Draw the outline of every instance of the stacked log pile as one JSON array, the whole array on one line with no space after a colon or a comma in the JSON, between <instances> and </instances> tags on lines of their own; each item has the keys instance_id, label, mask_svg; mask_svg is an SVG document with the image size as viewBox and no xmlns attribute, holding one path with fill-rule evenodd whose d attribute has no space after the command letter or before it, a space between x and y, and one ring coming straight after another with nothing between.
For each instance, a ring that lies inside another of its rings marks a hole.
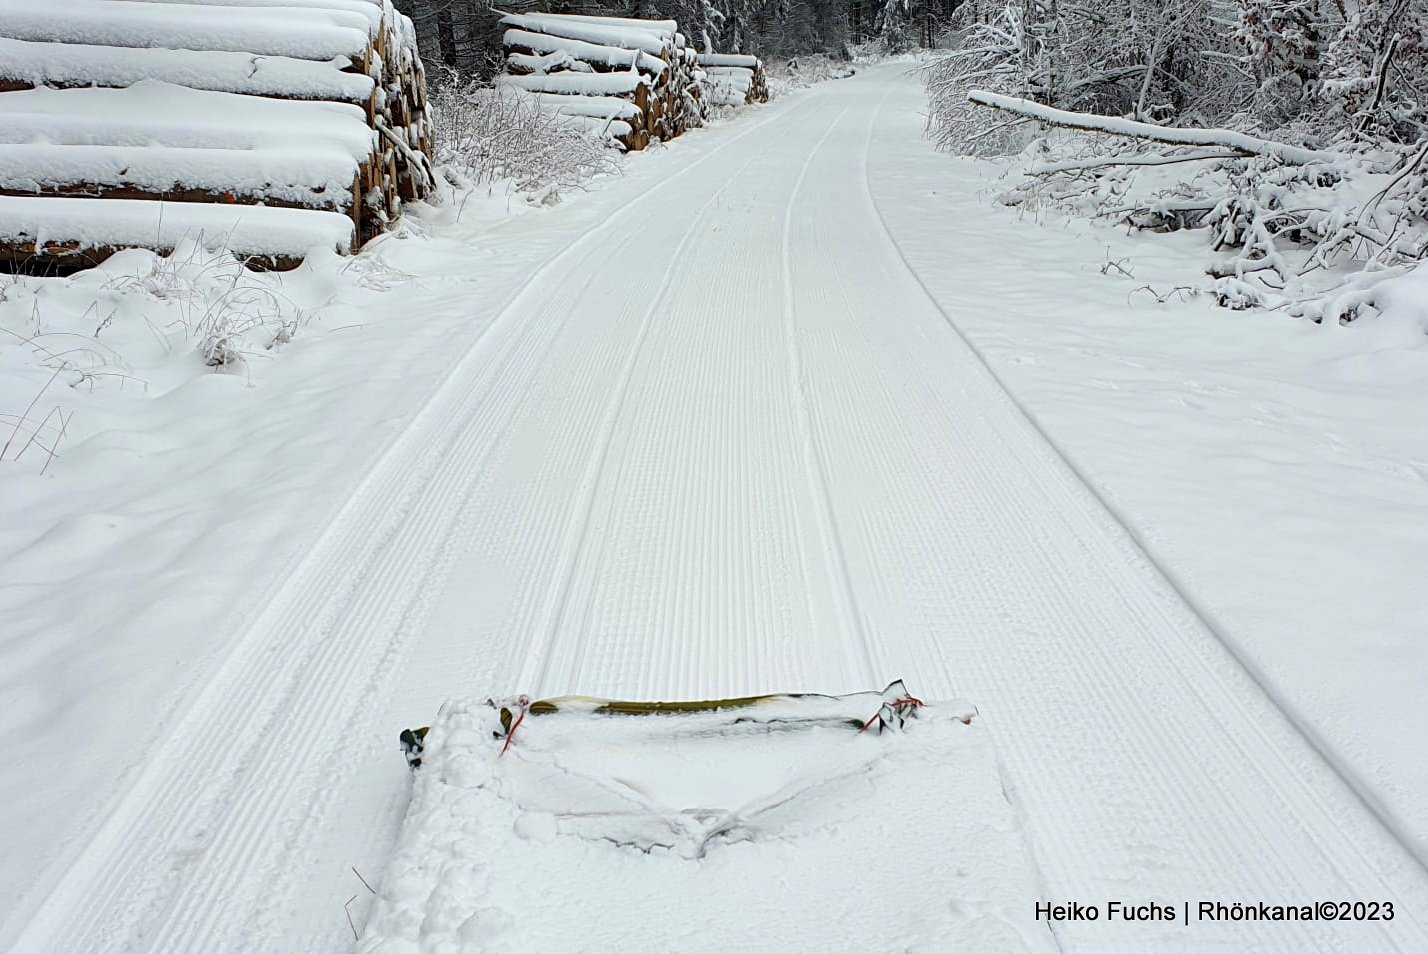
<instances>
[{"instance_id":1,"label":"stacked log pile","mask_svg":"<svg viewBox=\"0 0 1428 954\"><path fill-rule=\"evenodd\" d=\"M350 252L390 225L404 202L423 197L434 183L424 74L411 23L387 0L152 0L69 0L59 11L0 5L0 260L83 268L123 247L140 246L166 251L195 230L230 242L229 249L259 267L290 268L300 262L311 242Z\"/></svg>"},{"instance_id":2,"label":"stacked log pile","mask_svg":"<svg viewBox=\"0 0 1428 954\"><path fill-rule=\"evenodd\" d=\"M709 99L701 57L692 50L674 20L644 20L564 14L503 15L506 68L499 82L537 95L545 108L596 123L626 150L641 150L654 140L667 141L703 124ZM743 93L768 98L759 67L757 85L752 78L740 88ZM627 106L617 107L611 101L623 101Z\"/></svg>"},{"instance_id":3,"label":"stacked log pile","mask_svg":"<svg viewBox=\"0 0 1428 954\"><path fill-rule=\"evenodd\" d=\"M734 106L768 101L769 95L763 64L759 58L751 55L704 53L697 55L697 63L706 75L706 84L709 89L711 101L718 105Z\"/></svg>"}]
</instances>

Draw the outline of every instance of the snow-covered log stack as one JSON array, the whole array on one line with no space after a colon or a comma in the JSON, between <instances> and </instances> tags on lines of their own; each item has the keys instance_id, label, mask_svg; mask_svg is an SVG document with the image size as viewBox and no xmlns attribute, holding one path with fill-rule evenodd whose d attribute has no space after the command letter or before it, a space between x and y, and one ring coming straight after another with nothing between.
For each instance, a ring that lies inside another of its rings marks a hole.
<instances>
[{"instance_id":1,"label":"snow-covered log stack","mask_svg":"<svg viewBox=\"0 0 1428 954\"><path fill-rule=\"evenodd\" d=\"M674 21L549 14L504 15L506 71L499 82L538 95L544 106L599 127L629 150L641 150L653 139L668 140L703 122L702 94L695 81L696 63Z\"/></svg>"},{"instance_id":2,"label":"snow-covered log stack","mask_svg":"<svg viewBox=\"0 0 1428 954\"><path fill-rule=\"evenodd\" d=\"M768 101L769 96L763 64L757 56L734 54L704 53L697 55L697 63L706 75L705 84L709 91L711 103L715 105L735 106Z\"/></svg>"},{"instance_id":3,"label":"snow-covered log stack","mask_svg":"<svg viewBox=\"0 0 1428 954\"><path fill-rule=\"evenodd\" d=\"M422 197L433 182L425 80L410 21L387 0L70 0L57 9L15 0L0 0L0 259L66 266L87 266L124 247L173 248L181 238L201 236L264 268L292 267L315 245L350 252L391 224L404 201Z\"/></svg>"}]
</instances>

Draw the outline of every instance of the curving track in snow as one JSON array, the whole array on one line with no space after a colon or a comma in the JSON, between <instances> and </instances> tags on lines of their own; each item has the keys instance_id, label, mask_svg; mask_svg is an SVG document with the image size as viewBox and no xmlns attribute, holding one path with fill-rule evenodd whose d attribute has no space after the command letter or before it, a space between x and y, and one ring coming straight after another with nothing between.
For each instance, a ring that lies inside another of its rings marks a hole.
<instances>
[{"instance_id":1,"label":"curving track in snow","mask_svg":"<svg viewBox=\"0 0 1428 954\"><path fill-rule=\"evenodd\" d=\"M1359 899L1395 902L1396 920L1379 924L1059 925L1062 950L1428 951L1428 876L1275 707L1008 395L908 265L878 206L878 155L911 146L888 117L919 108L917 81L886 67L785 101L743 123L546 263L500 314L403 438L388 449L123 799L14 940L16 951L338 951L351 944L341 902L355 892L350 862L373 878L397 830L408 782L390 743L398 727L425 720L444 697L510 691L672 698L802 689L834 692L875 687L901 676L922 696L976 700L1000 750L1004 778L1049 900L1303 903Z\"/></svg>"}]
</instances>

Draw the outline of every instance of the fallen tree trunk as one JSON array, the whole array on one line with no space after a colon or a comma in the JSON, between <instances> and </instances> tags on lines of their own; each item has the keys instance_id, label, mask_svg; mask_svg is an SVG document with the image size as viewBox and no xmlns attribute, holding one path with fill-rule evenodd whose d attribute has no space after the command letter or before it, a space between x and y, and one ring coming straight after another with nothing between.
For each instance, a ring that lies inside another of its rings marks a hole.
<instances>
[{"instance_id":1,"label":"fallen tree trunk","mask_svg":"<svg viewBox=\"0 0 1428 954\"><path fill-rule=\"evenodd\" d=\"M973 89L967 96L973 104L1005 111L1046 124L1087 131L1184 146L1221 147L1245 156L1268 156L1292 165L1304 165L1333 162L1341 158L1335 153L1309 149L1263 139L1232 130L1163 127L1122 118L1061 110L1024 99Z\"/></svg>"}]
</instances>

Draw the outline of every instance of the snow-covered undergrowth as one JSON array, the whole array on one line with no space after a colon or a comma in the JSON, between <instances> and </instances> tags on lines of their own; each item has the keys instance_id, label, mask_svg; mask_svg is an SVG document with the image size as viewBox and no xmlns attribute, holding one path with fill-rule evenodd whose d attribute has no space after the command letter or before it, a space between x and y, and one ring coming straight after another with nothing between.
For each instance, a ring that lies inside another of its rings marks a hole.
<instances>
[{"instance_id":1,"label":"snow-covered undergrowth","mask_svg":"<svg viewBox=\"0 0 1428 954\"><path fill-rule=\"evenodd\" d=\"M541 201L555 201L562 192L580 188L596 175L617 172L620 167L620 155L610 147L609 137L577 117L563 116L542 108L537 100L509 87L496 87L450 75L431 85L431 102L436 158L453 187L491 186L507 180L515 190Z\"/></svg>"},{"instance_id":2,"label":"snow-covered undergrowth","mask_svg":"<svg viewBox=\"0 0 1428 954\"><path fill-rule=\"evenodd\" d=\"M847 78L856 74L856 67L850 62L825 53L815 53L782 59L771 60L766 63L771 95L776 96L831 80Z\"/></svg>"},{"instance_id":3,"label":"snow-covered undergrowth","mask_svg":"<svg viewBox=\"0 0 1428 954\"><path fill-rule=\"evenodd\" d=\"M1428 243L1428 146L1338 150L1324 162L1291 165L1269 157L1230 156L1215 147L1177 147L1148 151L1100 136L1057 131L1036 140L1012 162L1000 202L1032 211L1054 210L1156 233L1192 229L1204 236L1206 279L1195 287L1231 309L1269 308L1318 321L1349 322L1379 313L1401 292L1396 280L1421 267Z\"/></svg>"},{"instance_id":4,"label":"snow-covered undergrowth","mask_svg":"<svg viewBox=\"0 0 1428 954\"><path fill-rule=\"evenodd\" d=\"M1428 273L1421 268L1380 288L1381 314L1345 326L1284 319L1285 312L1238 312L1218 307L1203 289L1208 249L1204 232L1147 233L1051 211L1014 213L977 203L1007 190L1003 163L945 156L935 166L927 144L912 150L885 149L873 158L873 189L911 263L1025 408L1231 645L1339 766L1419 845L1428 845L1427 775L1417 752L1428 718L1416 677L1428 663L1421 636L1428 624L1419 568L1428 549L1428 416L1421 397L1428 380L1428 338L1421 329L1428 300ZM911 107L886 119L888 141L918 121Z\"/></svg>"},{"instance_id":5,"label":"snow-covered undergrowth","mask_svg":"<svg viewBox=\"0 0 1428 954\"><path fill-rule=\"evenodd\" d=\"M252 376L256 364L273 356L320 313L327 293L325 282L312 280L318 272L333 270L318 263L293 274L252 272L231 254L186 241L168 255L135 249L115 255L99 267L65 278L6 276L0 282L0 426L5 434L0 462L47 469L66 439L82 440L118 409L161 396L194 376L212 370Z\"/></svg>"},{"instance_id":6,"label":"snow-covered undergrowth","mask_svg":"<svg viewBox=\"0 0 1428 954\"><path fill-rule=\"evenodd\" d=\"M184 238L170 255L134 249L115 255L99 267L62 279L0 274L0 462L47 470L66 442L80 442L135 402L160 397L196 375L216 371L240 374L247 381L322 312L338 286L362 277L352 261L319 251L296 273L255 273L230 252ZM532 99L507 91L448 80L433 87L432 104L439 157L447 186L443 198L465 209L472 189L507 189L546 203L600 175L619 171L620 158L598 134L542 110Z\"/></svg>"},{"instance_id":7,"label":"snow-covered undergrowth","mask_svg":"<svg viewBox=\"0 0 1428 954\"><path fill-rule=\"evenodd\" d=\"M1378 313L1397 294L1391 282L1411 272L1428 254L1428 8L1421 0L1375 0L1337 5L1268 0L1146 2L1142 0L1096 0L1075 5L996 4L959 10L952 49L928 62L929 134L946 151L976 155L1013 156L1014 181L1001 200L1025 208L1052 208L1149 231L1200 230L1207 250L1201 289L1229 308L1271 308L1314 320L1346 323Z\"/></svg>"}]
</instances>

